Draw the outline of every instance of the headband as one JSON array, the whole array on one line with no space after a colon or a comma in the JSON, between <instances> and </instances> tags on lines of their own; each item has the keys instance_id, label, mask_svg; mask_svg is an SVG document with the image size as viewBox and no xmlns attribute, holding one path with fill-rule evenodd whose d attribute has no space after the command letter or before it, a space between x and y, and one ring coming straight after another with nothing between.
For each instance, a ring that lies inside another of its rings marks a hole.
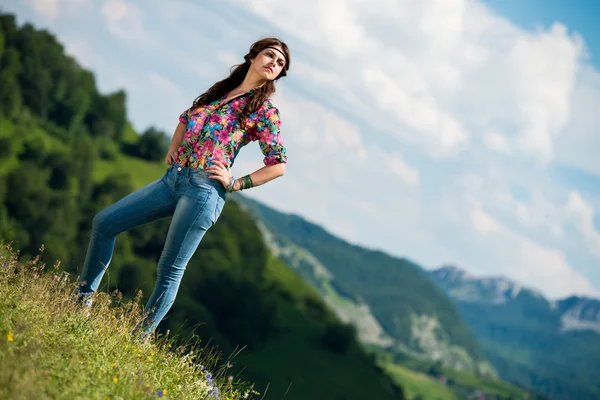
<instances>
[{"instance_id":1,"label":"headband","mask_svg":"<svg viewBox=\"0 0 600 400\"><path fill-rule=\"evenodd\" d=\"M271 46L267 46L266 48L265 46L265 49L268 48L275 50L282 54L282 55L284 58L286 62L286 66L287 68L288 61L286 56L282 51L275 47Z\"/></svg>"}]
</instances>

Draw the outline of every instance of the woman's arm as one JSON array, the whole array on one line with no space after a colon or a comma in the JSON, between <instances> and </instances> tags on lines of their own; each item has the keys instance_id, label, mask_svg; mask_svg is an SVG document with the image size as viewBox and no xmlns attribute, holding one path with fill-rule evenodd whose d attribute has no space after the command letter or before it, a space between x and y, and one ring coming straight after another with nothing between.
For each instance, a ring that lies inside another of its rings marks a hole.
<instances>
[{"instance_id":1,"label":"woman's arm","mask_svg":"<svg viewBox=\"0 0 600 400\"><path fill-rule=\"evenodd\" d=\"M182 143L184 135L186 131L186 125L180 122L179 122L176 128L174 133L165 159L166 163L170 165L174 162L176 162L178 154L178 150Z\"/></svg>"},{"instance_id":2,"label":"woman's arm","mask_svg":"<svg viewBox=\"0 0 600 400\"><path fill-rule=\"evenodd\" d=\"M237 178L234 185L233 190L236 191L247 189L254 187L259 186L285 174L286 167L286 163L280 163L278 164L265 166L246 176L241 178Z\"/></svg>"},{"instance_id":3,"label":"woman's arm","mask_svg":"<svg viewBox=\"0 0 600 400\"><path fill-rule=\"evenodd\" d=\"M286 163L279 163L274 165L267 165L246 176L236 179L233 187L233 191L239 191L262 185L276 178L284 175L286 168ZM224 187L227 187L231 181L231 173L219 160L213 160L214 165L207 167L205 170L209 178L218 180L222 183Z\"/></svg>"}]
</instances>

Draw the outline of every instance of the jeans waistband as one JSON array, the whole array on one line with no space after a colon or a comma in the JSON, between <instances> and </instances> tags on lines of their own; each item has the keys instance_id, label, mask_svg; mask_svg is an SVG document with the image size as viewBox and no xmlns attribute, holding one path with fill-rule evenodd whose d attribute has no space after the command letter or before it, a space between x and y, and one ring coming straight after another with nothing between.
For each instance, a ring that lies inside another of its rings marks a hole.
<instances>
[{"instance_id":1,"label":"jeans waistband","mask_svg":"<svg viewBox=\"0 0 600 400\"><path fill-rule=\"evenodd\" d=\"M172 163L167 171L176 173L178 175L187 177L194 176L201 177L208 184L216 188L220 192L225 190L222 184L217 180L209 178L207 173L202 170L190 168L186 166L181 166L176 163Z\"/></svg>"}]
</instances>

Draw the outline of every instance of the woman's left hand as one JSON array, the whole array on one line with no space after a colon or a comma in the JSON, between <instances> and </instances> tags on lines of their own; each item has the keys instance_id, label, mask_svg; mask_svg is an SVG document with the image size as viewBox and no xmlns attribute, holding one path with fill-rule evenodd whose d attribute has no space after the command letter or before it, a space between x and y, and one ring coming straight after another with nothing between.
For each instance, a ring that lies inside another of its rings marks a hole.
<instances>
[{"instance_id":1,"label":"woman's left hand","mask_svg":"<svg viewBox=\"0 0 600 400\"><path fill-rule=\"evenodd\" d=\"M212 165L206 168L205 171L209 178L217 180L221 182L224 187L227 187L231 179L231 173L219 160L214 160Z\"/></svg>"}]
</instances>

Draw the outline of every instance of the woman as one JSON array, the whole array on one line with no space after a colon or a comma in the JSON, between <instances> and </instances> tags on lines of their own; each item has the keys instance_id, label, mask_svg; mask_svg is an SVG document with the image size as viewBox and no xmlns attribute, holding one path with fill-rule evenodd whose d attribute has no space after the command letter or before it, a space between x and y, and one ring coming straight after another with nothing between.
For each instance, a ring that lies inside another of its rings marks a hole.
<instances>
[{"instance_id":1,"label":"woman","mask_svg":"<svg viewBox=\"0 0 600 400\"><path fill-rule=\"evenodd\" d=\"M78 300L91 308L91 297L98 287L112 256L116 236L120 233L149 222L173 216L158 265L155 287L144 309L144 318L135 330L144 338L150 336L173 304L186 266L207 230L215 223L223 208L228 192L244 190L264 184L284 174L287 160L286 150L281 140L279 112L269 98L275 91L275 81L285 76L290 64L290 54L286 44L275 38L265 38L254 43L244 57L245 62L237 66L226 79L218 82L194 100L192 106L181 114L165 160L170 166L162 178L127 196L101 211L95 216L90 241L76 294ZM236 179L231 175L230 169L240 149L250 141L258 141L264 156L265 166L250 174Z\"/></svg>"}]
</instances>

